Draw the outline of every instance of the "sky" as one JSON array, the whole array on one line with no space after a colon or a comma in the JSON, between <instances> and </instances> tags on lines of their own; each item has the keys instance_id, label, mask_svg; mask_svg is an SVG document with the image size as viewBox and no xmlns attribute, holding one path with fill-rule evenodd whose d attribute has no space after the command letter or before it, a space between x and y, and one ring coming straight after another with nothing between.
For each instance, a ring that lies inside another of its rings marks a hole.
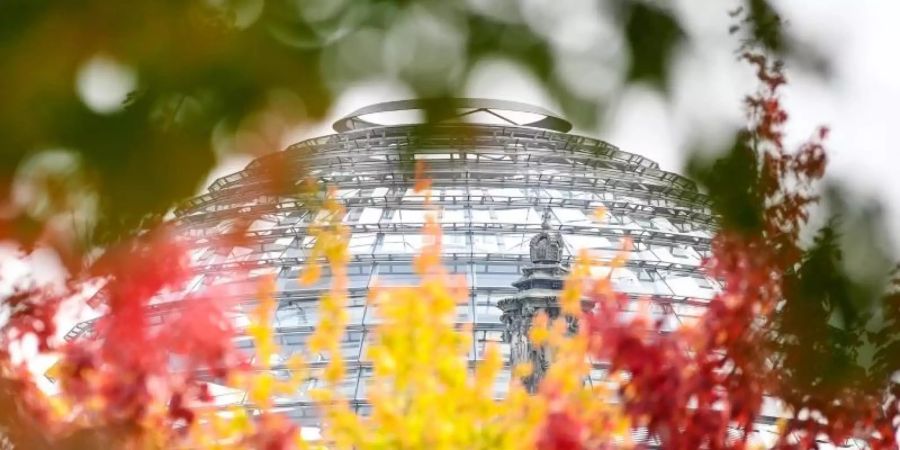
<instances>
[{"instance_id":1,"label":"sky","mask_svg":"<svg viewBox=\"0 0 900 450\"><path fill-rule=\"evenodd\" d=\"M879 199L883 207L889 234L900 236L900 179L894 172L900 161L894 135L900 126L900 57L896 56L900 35L895 19L900 16L900 3L892 0L772 0L775 7L787 22L787 34L810 50L800 54L805 61L816 61L816 55L825 55L829 74L824 76L800 61L787 61L789 84L782 95L790 116L786 141L791 149L810 136L819 125L829 126L827 181L838 181L860 199ZM523 0L527 6L524 20L535 19L534 26L545 26L556 47L583 55L572 68L562 66L567 80L587 95L594 96L607 107L595 125L577 127L573 133L595 137L658 162L663 169L680 172L691 151L724 148L743 121L741 100L755 86L751 71L735 59L735 39L726 32L732 20L727 16L728 3L720 0L679 0L672 2L691 43L676 51L668 95L645 85L623 85L607 67L622 62L615 53L616 40L610 39L611 50L578 48L579 43L604 36L604 18L592 0L562 0L542 2ZM465 95L520 101L559 111L557 103L524 70L507 60L482 60L468 78ZM413 94L404 86L382 78L354 85L342 93L325 121L296 130L285 138L285 145L302 139L330 133L332 121L360 107L377 102L410 98ZM242 156L225 159L209 179L240 169L250 158ZM900 256L900 242L883 243Z\"/></svg>"}]
</instances>

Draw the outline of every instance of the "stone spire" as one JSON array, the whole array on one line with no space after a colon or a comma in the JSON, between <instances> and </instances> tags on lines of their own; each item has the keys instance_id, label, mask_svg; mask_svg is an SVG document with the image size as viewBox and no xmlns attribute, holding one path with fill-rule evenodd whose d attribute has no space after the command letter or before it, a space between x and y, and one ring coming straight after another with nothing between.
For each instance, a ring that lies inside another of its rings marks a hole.
<instances>
[{"instance_id":1,"label":"stone spire","mask_svg":"<svg viewBox=\"0 0 900 450\"><path fill-rule=\"evenodd\" d=\"M559 233L555 232L550 232L550 227L551 211L549 207L544 210L542 217L542 231L534 236L530 242L530 257L532 265L538 266L549 265L559 265L562 259L562 251L564 243Z\"/></svg>"},{"instance_id":2,"label":"stone spire","mask_svg":"<svg viewBox=\"0 0 900 450\"><path fill-rule=\"evenodd\" d=\"M546 348L532 345L529 339L529 333L534 316L543 310L551 319L560 316L560 309L558 300L568 269L562 265L562 255L564 243L560 234L551 230L550 222L552 213L549 207L544 210L542 217L542 230L530 240L530 256L531 264L522 269L523 276L512 285L519 290L514 296L502 300L497 304L503 312L501 318L506 327L503 338L511 344L510 364L514 367L519 363L530 362L532 366L532 374L522 380L524 385L529 392L535 392L551 361L551 356Z\"/></svg>"}]
</instances>

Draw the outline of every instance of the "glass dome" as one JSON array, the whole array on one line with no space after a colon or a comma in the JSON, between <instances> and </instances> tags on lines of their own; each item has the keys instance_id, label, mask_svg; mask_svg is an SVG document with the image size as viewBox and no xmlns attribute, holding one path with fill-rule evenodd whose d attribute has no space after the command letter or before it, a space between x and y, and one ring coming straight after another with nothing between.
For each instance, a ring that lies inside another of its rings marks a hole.
<instances>
[{"instance_id":1,"label":"glass dome","mask_svg":"<svg viewBox=\"0 0 900 450\"><path fill-rule=\"evenodd\" d=\"M243 170L216 180L205 194L185 202L176 211L175 227L193 244L192 261L198 272L192 287L224 283L235 268L248 269L252 275L276 275L278 308L273 321L280 350L275 367L299 351L315 372L325 366L325 356L310 354L304 345L319 320L319 298L329 285L328 273L314 286L301 286L296 279L314 242L306 232L315 215L294 192L307 177L334 188L347 213L342 221L350 228L349 324L341 345L348 372L341 390L359 412L366 413L366 382L372 370L364 357L367 338L376 321L366 302L368 287L410 285L417 281L411 262L423 243L422 230L425 220L425 198L413 190L413 162L426 159L432 186L432 204L440 210L438 218L443 230L443 260L449 271L465 275L469 288L469 303L458 306L457 321L472 324L473 344L468 356L473 366L483 357L486 343L498 342L508 358L510 345L502 341L504 328L497 302L517 292L512 283L521 277L523 268L529 263L529 242L542 228L542 215L549 211L549 227L563 238L563 264L585 247L597 257L610 259L630 241L627 264L610 275L616 288L634 298L650 296L666 300L654 303L655 313L667 313L672 326L698 318L719 285L700 271L701 259L708 254L714 224L706 198L686 178L661 170L655 162L595 139L565 133L569 123L539 108L485 100L465 100L458 103L457 114L436 125L403 124L381 125L364 116L420 107L410 101L370 107L341 119L335 126L339 133L303 141L253 161ZM309 393L320 382L314 375L294 395L278 397L275 404L302 425L316 426L318 420ZM228 248L212 247L215 238L248 218L253 217L247 240ZM250 292L233 313L236 326L246 326L254 296ZM222 401L244 402L244 392L218 388ZM495 385L495 396L504 396L511 375L507 369ZM458 119L478 114L502 118L503 124ZM157 323L165 323L166 310L178 306L173 302L154 311ZM71 339L90 327L83 323L69 334ZM279 188L272 190L273 170L278 172ZM250 338L239 338L238 345L250 348ZM602 221L594 216L600 207L607 212ZM518 124L510 112L529 119ZM598 365L594 373L599 378L603 369Z\"/></svg>"}]
</instances>

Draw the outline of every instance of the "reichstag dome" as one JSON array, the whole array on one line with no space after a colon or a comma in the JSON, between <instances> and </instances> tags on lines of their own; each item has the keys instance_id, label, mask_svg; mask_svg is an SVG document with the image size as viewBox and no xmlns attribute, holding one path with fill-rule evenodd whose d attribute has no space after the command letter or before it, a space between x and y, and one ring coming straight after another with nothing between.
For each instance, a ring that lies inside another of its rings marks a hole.
<instances>
[{"instance_id":1,"label":"reichstag dome","mask_svg":"<svg viewBox=\"0 0 900 450\"><path fill-rule=\"evenodd\" d=\"M563 267L585 247L597 257L610 259L631 241L627 263L610 275L617 289L634 297L656 296L655 313L667 315L670 327L696 319L719 285L700 271L701 259L708 254L714 225L707 200L688 179L660 169L657 163L596 139L570 134L571 123L542 108L505 101L461 98L446 120L426 126L415 119L421 105L410 101L382 103L358 110L334 123L335 134L310 139L252 161L245 169L214 181L206 193L188 201L176 211L175 225L195 243L192 260L198 274L192 286L221 284L236 269L247 269L252 275L276 274L278 307L274 320L281 352L278 363L301 351L314 369L325 367L324 356L310 355L304 345L320 318L318 300L329 285L327 272L315 286L300 286L297 277L314 242L307 232L314 214L304 207L294 183L277 196L265 182L273 166L298 184L308 177L333 187L346 209L344 221L351 230L349 276L349 326L341 345L348 373L341 390L359 412L366 413L366 380L372 371L364 359L367 337L376 320L365 302L369 286L412 285L416 279L411 262L423 243L422 231L426 214L424 195L414 192L412 160L425 160L432 183L432 204L439 208L445 266L468 279L469 303L457 307L458 322L473 324L474 339L469 358L474 363L482 358L487 342L498 342L508 358L511 352L498 302L517 294L515 283L531 265L530 248L533 237L542 232L561 237L560 262ZM277 406L303 426L315 426L318 420L309 393L320 381L312 377L293 395L275 398ZM249 237L226 249L212 247L213 238L231 229L250 216ZM236 326L246 326L253 295L248 293L246 311L234 311ZM244 393L223 388L221 395L235 402L244 402ZM511 373L496 382L495 396L504 397ZM70 340L90 330L90 323L82 323L69 333ZM153 311L155 323L165 323L166 303ZM594 216L599 207L607 212L603 221ZM250 338L240 338L239 345L250 348ZM603 371L598 364L595 374L598 380Z\"/></svg>"}]
</instances>

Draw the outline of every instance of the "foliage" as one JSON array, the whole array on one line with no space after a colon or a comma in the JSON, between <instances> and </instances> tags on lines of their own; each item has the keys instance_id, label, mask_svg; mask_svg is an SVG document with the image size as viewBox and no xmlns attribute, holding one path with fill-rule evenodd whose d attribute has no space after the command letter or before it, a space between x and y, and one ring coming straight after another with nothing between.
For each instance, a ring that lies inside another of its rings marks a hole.
<instances>
[{"instance_id":1,"label":"foliage","mask_svg":"<svg viewBox=\"0 0 900 450\"><path fill-rule=\"evenodd\" d=\"M311 208L320 208L315 247L300 282L313 282L327 265L334 285L321 300L322 320L308 346L329 356L315 400L325 419L322 443L303 440L299 429L275 409L274 396L295 391L311 373L300 357L287 362L293 378L276 379L271 356L276 352L271 325L275 307L272 283L234 272L235 287L253 283L259 291L251 325L237 330L227 316L229 291L206 289L185 300L170 327L156 328L146 318L155 298L177 290L191 278L184 246L160 221L173 202L191 194L215 161L213 138L224 133L260 154L275 147L272 129L323 116L338 91L374 72L391 71L422 97L451 98L479 58L498 52L527 66L575 118L590 119L600 106L580 97L555 73L559 56L550 37L525 21L505 19L490 10L454 2L366 2L138 2L126 9L108 2L7 2L0 6L0 59L17 70L0 71L8 96L0 105L0 193L9 210L0 221L0 238L12 240L29 253L36 245L53 247L71 273L61 292L21 285L3 302L10 312L0 342L0 448L304 448L512 448L569 449L629 446L630 431L644 428L664 449L745 448L767 394L783 399L790 417L781 423L778 448L818 448L821 438L840 443L851 437L877 448L897 448L898 392L894 379L900 359L900 300L897 277L883 296L846 269L838 220L823 228L808 249L800 241L825 165L824 128L793 152L782 145L786 116L778 91L786 81L780 65L752 48L741 56L754 67L762 88L746 100L750 127L737 136L729 153L710 166L695 163L690 171L707 189L722 226L705 269L726 285L697 323L671 332L645 314L626 321L620 312L625 297L613 291L608 277L590 275L594 266L617 267L623 258L603 263L581 254L560 298L564 312L581 325L569 334L562 319L536 318L531 341L549 347L555 359L535 396L527 394L519 381L531 368L517 366L508 397L496 401L490 396L503 362L495 347L473 371L464 362L471 334L455 325L454 312L465 287L440 267L440 227L429 218L426 247L415 263L421 282L415 287L372 290L370 301L382 318L369 351L374 377L368 389L373 414L364 418L353 413L337 387L344 373L339 344L346 325L348 237L339 203L307 183L302 194ZM614 2L611 11L622 19L630 58L626 78L665 87L670 53L685 37L672 11L638 0ZM451 42L462 57L461 68L423 57L398 67L359 67L334 59L348 51L356 62L366 39L439 17L456 40L431 42L415 28L425 50ZM65 301L99 285L108 314L98 321L95 338L62 345L56 339L55 316ZM138 80L124 105L89 106L73 79L95 67ZM10 350L31 339L40 353L56 352L59 396L45 397ZM776 52L786 47L777 16L765 0L750 0L746 7L752 42ZM214 406L209 381L248 391L253 409ZM605 387L584 388L588 357L610 363ZM25 177L46 195L38 201L13 201L13 187ZM241 332L253 337L255 357L238 352L231 339ZM239 243L249 222L222 237L223 247ZM415 189L428 192L427 168L418 164ZM61 224L76 212L86 212L78 229ZM435 119L449 103L433 101L426 114ZM268 187L278 193L287 181L276 175ZM105 245L100 257L90 251L95 244ZM586 297L594 308L581 310Z\"/></svg>"}]
</instances>

